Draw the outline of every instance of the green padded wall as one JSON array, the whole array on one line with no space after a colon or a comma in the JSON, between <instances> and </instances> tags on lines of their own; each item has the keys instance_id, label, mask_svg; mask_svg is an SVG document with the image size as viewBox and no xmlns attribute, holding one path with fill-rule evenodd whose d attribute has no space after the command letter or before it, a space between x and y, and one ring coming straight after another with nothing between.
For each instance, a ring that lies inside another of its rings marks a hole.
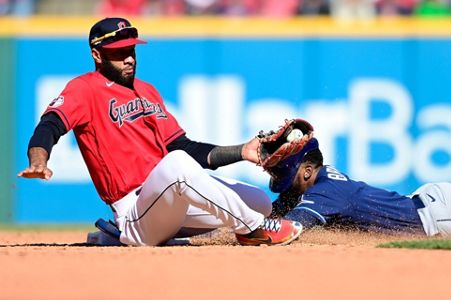
<instances>
[{"instance_id":1,"label":"green padded wall","mask_svg":"<svg viewBox=\"0 0 451 300\"><path fill-rule=\"evenodd\" d=\"M10 223L13 218L13 207L12 203L13 199L13 190L14 176L13 172L14 152L13 128L14 104L14 69L15 58L14 47L14 41L10 38L0 37L0 223Z\"/></svg>"}]
</instances>

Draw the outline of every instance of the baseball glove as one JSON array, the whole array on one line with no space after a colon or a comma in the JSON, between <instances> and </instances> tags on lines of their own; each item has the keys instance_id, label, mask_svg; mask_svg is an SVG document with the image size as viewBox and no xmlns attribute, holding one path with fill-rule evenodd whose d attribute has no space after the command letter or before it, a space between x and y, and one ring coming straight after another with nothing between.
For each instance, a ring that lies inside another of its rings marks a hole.
<instances>
[{"instance_id":1,"label":"baseball glove","mask_svg":"<svg viewBox=\"0 0 451 300\"><path fill-rule=\"evenodd\" d=\"M260 131L257 137L259 138L260 144L259 148L257 149L259 161L258 164L259 165L272 176L274 176L273 172L273 168L277 166L283 160L300 152L304 147L313 137L313 126L305 120L301 119L293 119L291 120L285 120L285 124L276 131L270 131L266 133Z\"/></svg>"}]
</instances>

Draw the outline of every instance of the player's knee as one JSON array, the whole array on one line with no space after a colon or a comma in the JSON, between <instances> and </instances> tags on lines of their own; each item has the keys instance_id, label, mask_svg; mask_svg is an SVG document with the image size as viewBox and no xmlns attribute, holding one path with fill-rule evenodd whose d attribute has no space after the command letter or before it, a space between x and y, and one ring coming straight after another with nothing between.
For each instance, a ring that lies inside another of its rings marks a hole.
<instances>
[{"instance_id":1,"label":"player's knee","mask_svg":"<svg viewBox=\"0 0 451 300\"><path fill-rule=\"evenodd\" d=\"M256 188L252 190L252 195L251 197L247 199L243 199L248 206L255 211L256 211L262 214L266 217L267 217L271 214L272 210L272 202L269 196L263 190Z\"/></svg>"},{"instance_id":2,"label":"player's knee","mask_svg":"<svg viewBox=\"0 0 451 300\"><path fill-rule=\"evenodd\" d=\"M267 217L271 214L272 210L272 201L264 191L262 191L258 203L254 209L262 214L266 217Z\"/></svg>"},{"instance_id":3,"label":"player's knee","mask_svg":"<svg viewBox=\"0 0 451 300\"><path fill-rule=\"evenodd\" d=\"M262 214L266 217L268 217L272 212L272 203L273 202L269 201L264 204L264 208Z\"/></svg>"}]
</instances>

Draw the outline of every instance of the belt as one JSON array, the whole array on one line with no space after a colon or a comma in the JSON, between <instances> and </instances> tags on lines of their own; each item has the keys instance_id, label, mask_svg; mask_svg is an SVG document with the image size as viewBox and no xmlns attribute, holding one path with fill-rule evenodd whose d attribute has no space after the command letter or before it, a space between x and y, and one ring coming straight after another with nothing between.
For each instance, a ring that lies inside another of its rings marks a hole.
<instances>
[{"instance_id":1,"label":"belt","mask_svg":"<svg viewBox=\"0 0 451 300\"><path fill-rule=\"evenodd\" d=\"M420 195L415 195L410 199L412 199L412 203L413 202L415 207L417 208L415 209L420 209L425 208L425 206L423 202L419 196Z\"/></svg>"}]
</instances>

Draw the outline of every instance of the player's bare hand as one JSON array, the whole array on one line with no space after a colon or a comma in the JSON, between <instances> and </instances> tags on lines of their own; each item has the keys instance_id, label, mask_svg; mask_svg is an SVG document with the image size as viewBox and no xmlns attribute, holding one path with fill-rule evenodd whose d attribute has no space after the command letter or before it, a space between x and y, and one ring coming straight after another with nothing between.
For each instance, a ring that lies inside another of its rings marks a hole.
<instances>
[{"instance_id":1,"label":"player's bare hand","mask_svg":"<svg viewBox=\"0 0 451 300\"><path fill-rule=\"evenodd\" d=\"M31 166L18 173L17 177L30 178L38 178L46 180L48 180L52 177L53 173L48 167L40 165L36 166Z\"/></svg>"},{"instance_id":2,"label":"player's bare hand","mask_svg":"<svg viewBox=\"0 0 451 300\"><path fill-rule=\"evenodd\" d=\"M242 151L242 155L243 159L247 160L254 163L258 163L258 155L257 150L260 144L259 139L257 138L253 138L243 146Z\"/></svg>"}]
</instances>

